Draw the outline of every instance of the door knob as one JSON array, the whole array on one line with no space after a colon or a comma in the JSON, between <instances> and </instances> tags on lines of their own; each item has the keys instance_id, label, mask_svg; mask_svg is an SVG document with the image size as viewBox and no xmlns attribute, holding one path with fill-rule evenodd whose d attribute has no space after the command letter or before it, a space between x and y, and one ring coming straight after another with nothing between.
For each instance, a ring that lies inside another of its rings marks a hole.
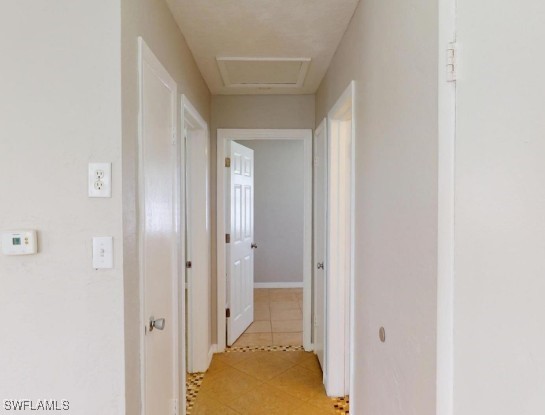
<instances>
[{"instance_id":1,"label":"door knob","mask_svg":"<svg viewBox=\"0 0 545 415\"><path fill-rule=\"evenodd\" d=\"M151 318L150 316L149 329L150 332L154 330L155 329L159 330L163 330L165 326L165 318L162 318L156 319L152 316Z\"/></svg>"},{"instance_id":2,"label":"door knob","mask_svg":"<svg viewBox=\"0 0 545 415\"><path fill-rule=\"evenodd\" d=\"M254 241L251 245L252 250L253 249L257 249L258 246L257 245Z\"/></svg>"},{"instance_id":3,"label":"door knob","mask_svg":"<svg viewBox=\"0 0 545 415\"><path fill-rule=\"evenodd\" d=\"M322 262L318 262L317 265L317 269L322 269L323 271L324 267L324 263Z\"/></svg>"}]
</instances>

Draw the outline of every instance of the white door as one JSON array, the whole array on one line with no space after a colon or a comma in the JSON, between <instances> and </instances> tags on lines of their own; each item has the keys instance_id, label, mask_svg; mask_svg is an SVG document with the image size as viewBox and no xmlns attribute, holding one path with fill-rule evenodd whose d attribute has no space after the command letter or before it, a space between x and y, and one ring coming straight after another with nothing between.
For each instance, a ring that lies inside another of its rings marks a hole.
<instances>
[{"instance_id":1,"label":"white door","mask_svg":"<svg viewBox=\"0 0 545 415\"><path fill-rule=\"evenodd\" d=\"M143 325L144 338L143 363L144 411L145 415L171 415L174 402L178 397L177 322L177 251L177 221L175 217L177 213L176 170L176 84L145 44L141 41L141 93L140 112L141 116L140 145L140 246L142 273Z\"/></svg>"},{"instance_id":2,"label":"white door","mask_svg":"<svg viewBox=\"0 0 545 415\"><path fill-rule=\"evenodd\" d=\"M325 287L327 263L325 265L326 253L327 205L327 133L326 122L325 118L316 130L314 140L314 235L313 248L314 256L313 260L314 266L313 274L314 302L314 349L320 363L326 377L324 360L325 356L324 350L325 344L325 316L326 314Z\"/></svg>"},{"instance_id":3,"label":"white door","mask_svg":"<svg viewBox=\"0 0 545 415\"><path fill-rule=\"evenodd\" d=\"M188 364L187 369L189 373L204 372L208 369L209 357L209 348L211 343L209 322L210 318L210 236L209 205L208 142L205 130L189 129L186 132L186 246L186 269L188 285L187 295L188 305L187 333L188 349ZM184 123L189 125L187 117L184 113Z\"/></svg>"},{"instance_id":4,"label":"white door","mask_svg":"<svg viewBox=\"0 0 545 415\"><path fill-rule=\"evenodd\" d=\"M227 320L227 343L230 347L253 321L254 315L253 301L254 267L253 241L254 235L254 154L253 150L231 141L230 157L231 161L230 172L230 208L229 217L230 241L227 246L228 270L228 300L230 315Z\"/></svg>"}]
</instances>

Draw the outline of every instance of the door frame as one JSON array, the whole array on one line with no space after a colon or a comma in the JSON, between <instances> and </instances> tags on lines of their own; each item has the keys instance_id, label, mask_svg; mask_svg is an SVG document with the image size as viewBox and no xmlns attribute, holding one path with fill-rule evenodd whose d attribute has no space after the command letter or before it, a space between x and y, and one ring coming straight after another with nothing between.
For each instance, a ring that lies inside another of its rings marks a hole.
<instances>
[{"instance_id":1,"label":"door frame","mask_svg":"<svg viewBox=\"0 0 545 415\"><path fill-rule=\"evenodd\" d=\"M454 411L454 260L455 238L455 168L456 146L456 82L448 82L444 59L439 59L438 66L438 201L438 215L437 222L438 226L437 269L437 363L436 411L437 415L452 415ZM440 0L439 5L439 57L443 55L448 44L456 41L456 0Z\"/></svg>"},{"instance_id":2,"label":"door frame","mask_svg":"<svg viewBox=\"0 0 545 415\"><path fill-rule=\"evenodd\" d=\"M210 295L211 275L211 243L210 220L210 164L209 157L210 143L208 125L186 96L182 94L180 102L181 113L180 144L181 171L180 176L183 183L181 187L183 201L180 219L184 227L183 237L187 236L192 242L202 242L203 237L208 248L204 251L192 252L190 258L186 258L194 263L201 263L206 264L205 275L193 275L188 286L188 302L187 307L188 313L187 317L188 323L186 328L188 341L187 360L188 361L186 370L191 373L198 372L205 372L208 368L216 346L211 344L210 321L211 299ZM183 139L186 129L188 130L188 140L205 140L205 155L206 185L204 189L190 189L190 193L199 192L199 197L195 199L197 206L193 206L195 212L206 212L206 231L200 233L201 229L190 232L185 228L185 217L186 209L191 210L185 199L185 192L186 176L191 174L185 163L185 155L183 143ZM184 260L182 267L184 276L186 269ZM185 348L185 337L183 341Z\"/></svg>"},{"instance_id":3,"label":"door frame","mask_svg":"<svg viewBox=\"0 0 545 415\"><path fill-rule=\"evenodd\" d=\"M226 146L227 140L304 140L304 240L303 259L304 263L303 272L303 348L308 351L312 350L311 332L312 324L311 318L312 312L312 182L312 129L217 129L217 135L217 352L223 352L226 347L226 301L227 297L226 276L226 244L225 240L226 228L225 214L226 210L225 198L226 194L226 182L225 159L227 154Z\"/></svg>"},{"instance_id":4,"label":"door frame","mask_svg":"<svg viewBox=\"0 0 545 415\"><path fill-rule=\"evenodd\" d=\"M326 156L328 147L328 126L327 117L324 117L315 129L313 137L313 157L315 158L313 164L313 246L312 289L313 296L312 307L313 318L312 337L314 348L316 350L316 344L317 300L316 291L318 286L316 282L318 270L317 268L318 258L315 257L316 253L315 247L317 246L317 237L316 226L318 218L317 211L317 206L314 202L314 198L320 184L316 182L316 169L317 163L315 150L317 150L316 137L323 132L324 136ZM324 263L323 274L324 272L323 313L324 318L323 325L324 337L322 346L323 350L323 378L324 384L326 379L327 359L326 345L327 331L326 321L327 313L327 303L325 282L327 281L327 267L325 263L327 256L327 205L326 203L325 213L326 217L323 243L326 247L326 251L323 259ZM328 161L326 157L322 162L325 169L325 179L321 186L323 187L325 199L324 202L327 202L328 192L328 185L327 181L328 173Z\"/></svg>"},{"instance_id":5,"label":"door frame","mask_svg":"<svg viewBox=\"0 0 545 415\"><path fill-rule=\"evenodd\" d=\"M327 114L328 169L327 178L327 242L326 265L327 272L326 287L326 320L325 359L326 371L325 386L328 396L342 396L351 394L354 382L353 358L354 344L354 297L350 294L354 293L355 246L355 81L351 82ZM339 138L347 137L341 132L348 117L350 119L349 142L347 147ZM343 184L348 182L349 186L343 188ZM336 182L341 186L333 186Z\"/></svg>"},{"instance_id":6,"label":"door frame","mask_svg":"<svg viewBox=\"0 0 545 415\"><path fill-rule=\"evenodd\" d=\"M137 184L138 228L137 232L138 246L140 328L147 326L147 317L144 313L145 289L143 244L144 238L144 219L142 214L144 206L143 153L143 132L144 122L141 112L144 103L143 90L143 72L144 64L149 65L154 72L172 79L172 109L172 145L174 150L180 145L177 84L148 46L142 37L138 37L138 83L139 87L138 96L139 108L138 131L138 165ZM183 348L183 335L184 331L183 316L179 314L185 307L184 296L179 295L182 285L180 281L181 271L181 264L185 263L183 244L183 227L179 220L183 206L181 202L180 183L181 179L179 173L180 163L178 151L173 151L172 157L174 180L173 197L174 227L175 237L177 244L173 247L176 272L172 276L172 292L173 308L172 312L173 342L173 377L172 406L179 408L182 396L185 402L185 384L180 381L180 371L185 374L185 362L179 358L180 352ZM141 413L145 415L146 401L146 375L145 330L140 330L140 365Z\"/></svg>"}]
</instances>

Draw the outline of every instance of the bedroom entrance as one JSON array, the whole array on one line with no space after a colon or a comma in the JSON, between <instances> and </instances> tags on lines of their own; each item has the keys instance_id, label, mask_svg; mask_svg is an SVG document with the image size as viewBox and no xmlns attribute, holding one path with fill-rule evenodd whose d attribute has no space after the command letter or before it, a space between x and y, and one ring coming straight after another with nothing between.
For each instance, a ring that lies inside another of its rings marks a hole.
<instances>
[{"instance_id":1,"label":"bedroom entrance","mask_svg":"<svg viewBox=\"0 0 545 415\"><path fill-rule=\"evenodd\" d=\"M218 159L224 162L218 168L218 193L218 349L223 351L225 347L268 346L302 346L311 351L311 303L312 169L312 132L308 130L220 130L218 132Z\"/></svg>"}]
</instances>

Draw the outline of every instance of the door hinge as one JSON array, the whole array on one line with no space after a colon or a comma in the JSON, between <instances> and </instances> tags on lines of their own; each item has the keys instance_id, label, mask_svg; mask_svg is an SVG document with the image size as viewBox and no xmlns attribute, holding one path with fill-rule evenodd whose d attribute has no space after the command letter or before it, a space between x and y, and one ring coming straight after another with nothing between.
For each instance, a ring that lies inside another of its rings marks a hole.
<instances>
[{"instance_id":1,"label":"door hinge","mask_svg":"<svg viewBox=\"0 0 545 415\"><path fill-rule=\"evenodd\" d=\"M446 72L447 82L455 82L457 78L457 48L455 42L450 42L447 47L447 53Z\"/></svg>"},{"instance_id":2,"label":"door hinge","mask_svg":"<svg viewBox=\"0 0 545 415\"><path fill-rule=\"evenodd\" d=\"M226 308L226 317L229 318L230 318L230 308Z\"/></svg>"},{"instance_id":3,"label":"door hinge","mask_svg":"<svg viewBox=\"0 0 545 415\"><path fill-rule=\"evenodd\" d=\"M230 157L226 157L225 160L225 167L230 168L231 166L231 159Z\"/></svg>"},{"instance_id":4,"label":"door hinge","mask_svg":"<svg viewBox=\"0 0 545 415\"><path fill-rule=\"evenodd\" d=\"M186 268L188 269L192 268L192 262L190 261L186 261Z\"/></svg>"},{"instance_id":5,"label":"door hinge","mask_svg":"<svg viewBox=\"0 0 545 415\"><path fill-rule=\"evenodd\" d=\"M227 244L230 243L230 234L226 234L225 237L225 241Z\"/></svg>"}]
</instances>

